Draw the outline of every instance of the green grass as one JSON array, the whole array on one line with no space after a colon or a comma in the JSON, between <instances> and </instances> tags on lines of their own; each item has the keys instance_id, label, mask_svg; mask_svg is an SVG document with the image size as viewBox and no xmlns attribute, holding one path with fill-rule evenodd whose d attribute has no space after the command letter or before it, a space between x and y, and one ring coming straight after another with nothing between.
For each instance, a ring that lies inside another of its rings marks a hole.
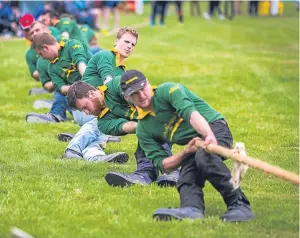
<instances>
[{"instance_id":1,"label":"green grass","mask_svg":"<svg viewBox=\"0 0 300 238\"><path fill-rule=\"evenodd\" d=\"M12 226L16 226L38 237L287 237L299 237L299 212L298 187L255 169L249 169L242 185L243 190L249 198L257 219L249 223L233 224L222 223L217 217L227 210L221 198L209 183L205 188L206 219L202 221L192 221L156 222L152 220L152 214L155 209L162 207L179 206L179 198L175 188L162 189L153 184L147 187L110 188L103 178L108 171L132 172L135 168L135 161L133 155L136 143L136 136L125 136L120 143L107 145L107 153L115 151L127 151L130 155L130 161L125 165L87 163L83 161L61 159L67 143L57 142L57 134L61 132L75 132L79 129L71 122L55 125L28 125L24 119L26 113L34 111L32 104L36 98L51 98L51 96L27 96L29 88L41 86L29 77L24 58L26 47L24 41L0 41L1 66L0 101L0 237L9 237L9 231ZM231 22L214 19L210 22L188 16L188 8L185 9L186 17L184 26L178 26L174 14L168 17L166 27L146 27L139 29L140 37L136 49L127 63L129 69L140 69L153 84L171 81L183 83L207 101L216 109L225 115L236 141L244 141L249 155L297 173L299 166L298 120L299 110L298 54L299 50L298 41L299 30L298 17L294 11L294 3L288 3L286 7L286 16L276 18L266 17L250 18L242 15ZM122 15L122 24L131 24L144 21L146 16ZM103 48L111 48L114 40L113 36L99 39ZM228 166L232 168L232 161L227 161ZM176 147L175 152L181 148Z\"/></svg>"}]
</instances>

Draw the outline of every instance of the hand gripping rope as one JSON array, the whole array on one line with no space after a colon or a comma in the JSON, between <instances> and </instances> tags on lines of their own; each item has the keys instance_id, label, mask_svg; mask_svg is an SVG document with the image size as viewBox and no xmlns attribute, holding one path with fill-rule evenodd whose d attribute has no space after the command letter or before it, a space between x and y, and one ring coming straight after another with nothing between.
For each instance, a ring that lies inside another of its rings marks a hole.
<instances>
[{"instance_id":1,"label":"hand gripping rope","mask_svg":"<svg viewBox=\"0 0 300 238\"><path fill-rule=\"evenodd\" d=\"M277 166L274 166L270 164L265 162L248 156L244 154L238 153L240 152L236 149L230 149L217 145L211 144L207 146L204 146L203 141L197 141L196 144L197 147L205 149L208 153L213 153L226 157L243 164L247 164L249 166L257 169L262 170L266 173L268 173L276 176L280 178L291 182L295 184L299 185L300 177L296 174L292 172L285 170Z\"/></svg>"}]
</instances>

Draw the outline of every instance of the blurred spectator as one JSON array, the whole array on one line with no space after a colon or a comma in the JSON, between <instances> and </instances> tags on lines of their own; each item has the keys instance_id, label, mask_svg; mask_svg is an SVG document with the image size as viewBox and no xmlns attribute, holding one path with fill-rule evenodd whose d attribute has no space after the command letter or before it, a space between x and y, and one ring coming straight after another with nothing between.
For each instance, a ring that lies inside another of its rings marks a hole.
<instances>
[{"instance_id":1,"label":"blurred spectator","mask_svg":"<svg viewBox=\"0 0 300 238\"><path fill-rule=\"evenodd\" d=\"M249 1L248 10L248 14L251 16L257 16L258 14L258 9L259 1Z\"/></svg>"},{"instance_id":2,"label":"blurred spectator","mask_svg":"<svg viewBox=\"0 0 300 238\"><path fill-rule=\"evenodd\" d=\"M34 12L39 9L44 6L44 1L19 1L19 6L21 15L24 15L25 13L29 13L33 15L37 12Z\"/></svg>"},{"instance_id":3,"label":"blurred spectator","mask_svg":"<svg viewBox=\"0 0 300 238\"><path fill-rule=\"evenodd\" d=\"M224 14L227 19L232 20L234 18L235 12L235 5L234 1L227 0L229 1L225 1L224 4Z\"/></svg>"},{"instance_id":4,"label":"blurred spectator","mask_svg":"<svg viewBox=\"0 0 300 238\"><path fill-rule=\"evenodd\" d=\"M118 0L114 0L116 1L101 1L99 6L101 10L102 20L103 20L101 28L101 32L103 35L107 35L109 27L108 25L110 16L111 11L112 12L114 16L114 29L118 29L119 27L119 14L118 5L120 1Z\"/></svg>"},{"instance_id":5,"label":"blurred spectator","mask_svg":"<svg viewBox=\"0 0 300 238\"><path fill-rule=\"evenodd\" d=\"M166 10L167 1L153 1L152 4L152 9L150 19L150 25L153 26L157 23L156 22L155 19L157 14L160 14L160 25L164 25L164 22Z\"/></svg>"},{"instance_id":6,"label":"blurred spectator","mask_svg":"<svg viewBox=\"0 0 300 238\"><path fill-rule=\"evenodd\" d=\"M88 9L88 13L93 17L94 27L94 29L98 31L99 29L100 31L100 20L101 14L100 10L97 6L97 1L86 1L86 8Z\"/></svg>"},{"instance_id":7,"label":"blurred spectator","mask_svg":"<svg viewBox=\"0 0 300 238\"><path fill-rule=\"evenodd\" d=\"M94 29L95 28L93 16L90 14L89 13L87 7L86 9L85 1L81 0L79 1L68 0L64 1L64 6L66 13L73 14L71 15L75 16L77 22L81 24L86 24L90 26L90 27Z\"/></svg>"},{"instance_id":8,"label":"blurred spectator","mask_svg":"<svg viewBox=\"0 0 300 238\"><path fill-rule=\"evenodd\" d=\"M213 16L216 11L218 12L219 18L220 20L224 20L225 18L221 10L220 5L220 1L209 1L208 8L209 6L208 12L205 12L204 15L203 15L206 20L210 20L212 16Z\"/></svg>"},{"instance_id":9,"label":"blurred spectator","mask_svg":"<svg viewBox=\"0 0 300 238\"><path fill-rule=\"evenodd\" d=\"M45 9L46 11L49 10L48 11L56 9L55 10L55 11L59 16L64 13L66 12L64 6L64 1L58 0L54 0L50 3L52 4L52 9Z\"/></svg>"},{"instance_id":10,"label":"blurred spectator","mask_svg":"<svg viewBox=\"0 0 300 238\"><path fill-rule=\"evenodd\" d=\"M272 0L271 3L271 7L270 12L272 16L276 16L280 13L278 11L279 5L279 0Z\"/></svg>"},{"instance_id":11,"label":"blurred spectator","mask_svg":"<svg viewBox=\"0 0 300 238\"><path fill-rule=\"evenodd\" d=\"M190 4L190 12L191 16L197 16L195 15L199 16L201 15L200 6L200 2L198 1L191 1ZM195 12L196 10L197 14Z\"/></svg>"},{"instance_id":12,"label":"blurred spectator","mask_svg":"<svg viewBox=\"0 0 300 238\"><path fill-rule=\"evenodd\" d=\"M143 15L144 9L144 5L143 0L136 0L135 3L135 13L138 15Z\"/></svg>"},{"instance_id":13,"label":"blurred spectator","mask_svg":"<svg viewBox=\"0 0 300 238\"><path fill-rule=\"evenodd\" d=\"M235 0L234 3L234 10L236 15L241 15L242 14L241 7L242 1L240 0Z\"/></svg>"},{"instance_id":14,"label":"blurred spectator","mask_svg":"<svg viewBox=\"0 0 300 238\"><path fill-rule=\"evenodd\" d=\"M18 25L17 23L20 17L20 13L16 2L5 1L1 1L0 4L0 34L5 35L3 36L9 37L13 35L17 35L18 31Z\"/></svg>"},{"instance_id":15,"label":"blurred spectator","mask_svg":"<svg viewBox=\"0 0 300 238\"><path fill-rule=\"evenodd\" d=\"M179 23L183 24L183 16L182 5L182 1L174 1L176 9L176 11L178 18Z\"/></svg>"}]
</instances>

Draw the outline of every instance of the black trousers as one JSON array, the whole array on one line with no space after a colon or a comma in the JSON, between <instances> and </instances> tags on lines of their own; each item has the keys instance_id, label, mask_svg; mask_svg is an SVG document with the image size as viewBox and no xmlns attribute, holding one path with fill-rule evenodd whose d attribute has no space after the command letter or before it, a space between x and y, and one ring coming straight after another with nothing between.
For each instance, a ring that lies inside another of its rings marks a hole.
<instances>
[{"instance_id":1,"label":"black trousers","mask_svg":"<svg viewBox=\"0 0 300 238\"><path fill-rule=\"evenodd\" d=\"M176 8L177 16L178 14L178 19L180 23L183 23L183 18L182 5L182 1L174 1Z\"/></svg>"},{"instance_id":2,"label":"black trousers","mask_svg":"<svg viewBox=\"0 0 300 238\"><path fill-rule=\"evenodd\" d=\"M191 155L185 159L182 165L180 173L180 177L177 184L177 188L180 195L181 207L185 207L189 206L196 207L204 211L205 210L203 188L206 181L209 181L213 186L221 195L227 206L230 206L233 202L237 200L238 196L243 196L246 201L248 200L243 193L240 188L234 190L231 180L231 174L228 168L223 161L225 159L216 154L211 154L200 148L196 153ZM232 146L232 135L225 120L218 120L209 124L217 140L219 145L229 148Z\"/></svg>"},{"instance_id":3,"label":"black trousers","mask_svg":"<svg viewBox=\"0 0 300 238\"><path fill-rule=\"evenodd\" d=\"M258 14L258 9L259 1L249 1L248 12L249 15L253 15L257 16Z\"/></svg>"},{"instance_id":4,"label":"black trousers","mask_svg":"<svg viewBox=\"0 0 300 238\"><path fill-rule=\"evenodd\" d=\"M223 13L222 12L220 8L220 1L209 1L209 12L210 16L213 16L216 9L216 11L217 11L219 15Z\"/></svg>"},{"instance_id":5,"label":"black trousers","mask_svg":"<svg viewBox=\"0 0 300 238\"><path fill-rule=\"evenodd\" d=\"M165 11L167 3L167 1L154 1L152 4L152 5L151 20L152 23L155 24L155 19L157 14L160 14L160 23L163 24L164 24L165 15Z\"/></svg>"}]
</instances>

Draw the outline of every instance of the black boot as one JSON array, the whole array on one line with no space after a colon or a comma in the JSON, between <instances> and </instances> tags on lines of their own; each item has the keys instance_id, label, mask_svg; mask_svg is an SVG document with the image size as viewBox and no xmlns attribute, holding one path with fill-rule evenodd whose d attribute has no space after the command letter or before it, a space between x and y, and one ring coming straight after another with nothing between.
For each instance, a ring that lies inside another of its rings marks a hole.
<instances>
[{"instance_id":1,"label":"black boot","mask_svg":"<svg viewBox=\"0 0 300 238\"><path fill-rule=\"evenodd\" d=\"M150 161L146 158L145 154L142 150L138 144L138 147L135 153L135 155L137 163L137 170L133 173L129 174L125 174L117 172L110 172L106 174L105 178L107 182L110 186L118 186L122 187L134 185L135 184L146 185L150 184L157 179L158 173L158 171Z\"/></svg>"},{"instance_id":2,"label":"black boot","mask_svg":"<svg viewBox=\"0 0 300 238\"><path fill-rule=\"evenodd\" d=\"M204 214L203 211L198 208L194 207L184 207L180 208L161 208L156 210L153 215L153 219L163 221L168 221L174 219L178 220L187 219L202 219L204 218Z\"/></svg>"},{"instance_id":3,"label":"black boot","mask_svg":"<svg viewBox=\"0 0 300 238\"><path fill-rule=\"evenodd\" d=\"M245 196L241 195L242 196L238 196L236 200L231 204L228 206L228 210L219 218L221 219L228 222L238 222L247 221L255 219L255 216L251 209L250 204L248 200Z\"/></svg>"}]
</instances>

